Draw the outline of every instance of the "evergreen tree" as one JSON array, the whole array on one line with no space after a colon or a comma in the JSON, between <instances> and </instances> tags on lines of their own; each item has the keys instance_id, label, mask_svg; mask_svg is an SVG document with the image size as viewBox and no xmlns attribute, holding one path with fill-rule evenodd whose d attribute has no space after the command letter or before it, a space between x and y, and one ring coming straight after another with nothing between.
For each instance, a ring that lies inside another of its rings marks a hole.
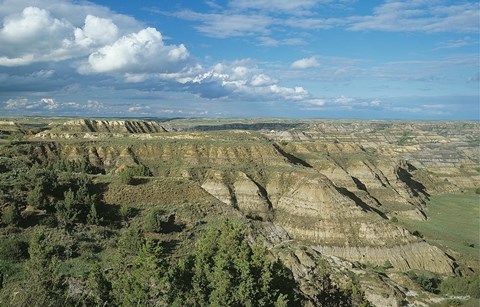
<instances>
[{"instance_id":1,"label":"evergreen tree","mask_svg":"<svg viewBox=\"0 0 480 307\"><path fill-rule=\"evenodd\" d=\"M128 169L123 171L122 171L119 176L120 176L120 182L127 185L131 185L133 184L135 180L134 181L134 176L130 170Z\"/></svg>"},{"instance_id":2,"label":"evergreen tree","mask_svg":"<svg viewBox=\"0 0 480 307\"><path fill-rule=\"evenodd\" d=\"M70 189L64 193L64 200L57 203L56 208L56 216L59 223L66 228L72 225L75 221L80 212L78 208L77 199L76 201L75 193Z\"/></svg>"},{"instance_id":3,"label":"evergreen tree","mask_svg":"<svg viewBox=\"0 0 480 307\"><path fill-rule=\"evenodd\" d=\"M12 204L8 206L3 210L2 219L2 223L6 225L11 225L16 226L19 221L21 217L19 208L14 204Z\"/></svg>"},{"instance_id":4,"label":"evergreen tree","mask_svg":"<svg viewBox=\"0 0 480 307\"><path fill-rule=\"evenodd\" d=\"M226 220L221 226L210 229L197 243L194 258L192 283L193 295L200 306L206 305L221 306L274 306L277 301L281 304L288 303L287 293L281 293L277 285L279 280L285 278L277 273L281 272L276 270L274 265L268 258L266 250L260 247L251 248L248 244L243 231L240 227ZM284 283L292 284L285 279ZM288 289L293 292L293 288Z\"/></svg>"},{"instance_id":5,"label":"evergreen tree","mask_svg":"<svg viewBox=\"0 0 480 307\"><path fill-rule=\"evenodd\" d=\"M98 225L101 223L102 219L103 218L100 218L97 212L97 210L95 202L92 202L90 206L90 210L87 216L87 223L91 225Z\"/></svg>"},{"instance_id":6,"label":"evergreen tree","mask_svg":"<svg viewBox=\"0 0 480 307\"><path fill-rule=\"evenodd\" d=\"M64 283L63 277L59 272L59 262L56 256L52 256L51 247L48 245L46 237L42 230L35 230L30 241L29 250L30 258L25 265L25 275L29 277L24 282L23 289L13 299L14 305L25 306L61 306L65 302Z\"/></svg>"},{"instance_id":7,"label":"evergreen tree","mask_svg":"<svg viewBox=\"0 0 480 307\"><path fill-rule=\"evenodd\" d=\"M34 189L30 191L27 195L27 204L35 208L41 209L46 208L46 207L48 203L43 185L41 183L37 183L34 188Z\"/></svg>"},{"instance_id":8,"label":"evergreen tree","mask_svg":"<svg viewBox=\"0 0 480 307\"><path fill-rule=\"evenodd\" d=\"M164 269L162 264L161 249L159 244L151 240L147 240L140 250L138 254L135 258L132 264L127 266L121 274L117 276L113 284L113 292L115 296L116 303L121 306L158 306L163 296L162 291L163 287L161 275Z\"/></svg>"},{"instance_id":9,"label":"evergreen tree","mask_svg":"<svg viewBox=\"0 0 480 307\"><path fill-rule=\"evenodd\" d=\"M123 231L118 241L119 251L124 255L135 255L140 249L144 245L145 239L143 233L139 227L135 224L133 224Z\"/></svg>"},{"instance_id":10,"label":"evergreen tree","mask_svg":"<svg viewBox=\"0 0 480 307\"><path fill-rule=\"evenodd\" d=\"M87 305L104 306L112 300L111 293L112 288L111 284L103 273L101 268L97 262L91 268L85 284L84 294L84 298Z\"/></svg>"}]
</instances>

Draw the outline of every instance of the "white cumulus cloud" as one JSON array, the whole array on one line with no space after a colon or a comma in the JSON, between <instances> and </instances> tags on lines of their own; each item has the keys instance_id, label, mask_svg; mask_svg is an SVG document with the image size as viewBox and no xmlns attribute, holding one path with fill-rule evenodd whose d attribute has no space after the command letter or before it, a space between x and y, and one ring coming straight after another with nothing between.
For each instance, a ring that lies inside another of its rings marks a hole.
<instances>
[{"instance_id":1,"label":"white cumulus cloud","mask_svg":"<svg viewBox=\"0 0 480 307\"><path fill-rule=\"evenodd\" d=\"M311 57L307 58L303 58L294 62L291 64L291 68L296 69L306 69L311 68L320 67L320 63L314 58L316 57Z\"/></svg>"},{"instance_id":2,"label":"white cumulus cloud","mask_svg":"<svg viewBox=\"0 0 480 307\"><path fill-rule=\"evenodd\" d=\"M128 72L132 73L139 72L174 72L180 70L184 67L184 62L188 59L189 54L185 46L182 44L178 46L174 45L164 45L161 33L153 28L147 28L139 31L122 37L113 43L105 46L90 55L88 59L88 64L81 67L79 72L86 73L95 73Z\"/></svg>"},{"instance_id":3,"label":"white cumulus cloud","mask_svg":"<svg viewBox=\"0 0 480 307\"><path fill-rule=\"evenodd\" d=\"M252 86L263 86L272 85L278 82L277 80L273 79L269 76L262 73L263 74L258 74L253 76L250 82Z\"/></svg>"},{"instance_id":4,"label":"white cumulus cloud","mask_svg":"<svg viewBox=\"0 0 480 307\"><path fill-rule=\"evenodd\" d=\"M334 102L334 103L339 104L347 104L351 103L355 101L355 99L350 97L341 96L341 97L335 99Z\"/></svg>"},{"instance_id":5,"label":"white cumulus cloud","mask_svg":"<svg viewBox=\"0 0 480 307\"><path fill-rule=\"evenodd\" d=\"M146 105L138 104L133 104L133 105L129 107L127 111L131 113L135 113L148 114L146 113L150 110L150 106Z\"/></svg>"},{"instance_id":6,"label":"white cumulus cloud","mask_svg":"<svg viewBox=\"0 0 480 307\"><path fill-rule=\"evenodd\" d=\"M73 26L66 21L55 18L46 10L35 7L27 7L19 14L13 14L4 18L3 25L0 31L0 65L5 66L27 65L39 61L54 61L63 60L70 57L71 47L71 42L68 38L73 31Z\"/></svg>"},{"instance_id":7,"label":"white cumulus cloud","mask_svg":"<svg viewBox=\"0 0 480 307\"><path fill-rule=\"evenodd\" d=\"M198 94L202 97L207 98L246 98L256 100L273 100L277 99L298 101L297 100L307 99L310 96L307 90L300 86L292 87L286 87L278 85L278 81L257 69L258 68L247 66L249 61L237 61L229 63L218 63L212 66L212 68L194 76L178 79L178 81L185 85L191 92Z\"/></svg>"},{"instance_id":8,"label":"white cumulus cloud","mask_svg":"<svg viewBox=\"0 0 480 307\"><path fill-rule=\"evenodd\" d=\"M305 101L306 104L318 106L324 106L326 103L327 102L323 99L312 99Z\"/></svg>"},{"instance_id":9,"label":"white cumulus cloud","mask_svg":"<svg viewBox=\"0 0 480 307\"><path fill-rule=\"evenodd\" d=\"M84 110L88 112L93 111L97 112L106 108L103 104L97 101L93 101L89 100L85 103L80 103L72 101L59 101L54 98L42 98L38 100L30 100L27 98L12 98L4 102L5 107L4 108L11 111L25 110L28 112L54 112L58 111L66 114L73 112L77 112L81 110Z\"/></svg>"},{"instance_id":10,"label":"white cumulus cloud","mask_svg":"<svg viewBox=\"0 0 480 307\"><path fill-rule=\"evenodd\" d=\"M87 15L85 19L85 24L83 28L84 29L76 28L74 32L75 40L76 44L83 47L89 47L93 45L103 45L111 43L115 41L118 37L119 30L117 26L115 25L111 19L101 18L91 15Z\"/></svg>"}]
</instances>

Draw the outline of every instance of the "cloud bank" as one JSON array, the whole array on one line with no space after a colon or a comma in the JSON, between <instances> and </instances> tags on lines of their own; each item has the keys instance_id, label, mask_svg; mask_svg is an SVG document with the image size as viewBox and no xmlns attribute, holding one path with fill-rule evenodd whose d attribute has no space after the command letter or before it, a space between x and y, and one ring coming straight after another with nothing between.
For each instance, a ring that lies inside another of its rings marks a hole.
<instances>
[{"instance_id":1,"label":"cloud bank","mask_svg":"<svg viewBox=\"0 0 480 307\"><path fill-rule=\"evenodd\" d=\"M310 96L302 86L287 87L279 85L280 81L266 74L246 61L221 62L206 68L191 55L185 44L166 44L161 32L155 28L142 26L105 9L88 3L73 3L62 1L56 6L49 0L37 1L38 6L27 6L23 8L17 3L17 9L1 9L6 5L13 4L12 0L7 0L0 8L0 16L3 20L0 30L0 67L26 67L63 62L63 74L70 75L72 79L82 79L75 74L85 75L84 82L93 76L108 76L125 83L157 82L156 88L167 90L189 92L207 99L272 99L299 100ZM250 27L261 28L261 19L256 25L238 19L246 27L237 33L244 33ZM56 68L49 68L49 76L55 76ZM11 101L6 106L11 110L15 104ZM248 1L238 4L242 6L248 6ZM227 27L224 32L231 35Z\"/></svg>"}]
</instances>

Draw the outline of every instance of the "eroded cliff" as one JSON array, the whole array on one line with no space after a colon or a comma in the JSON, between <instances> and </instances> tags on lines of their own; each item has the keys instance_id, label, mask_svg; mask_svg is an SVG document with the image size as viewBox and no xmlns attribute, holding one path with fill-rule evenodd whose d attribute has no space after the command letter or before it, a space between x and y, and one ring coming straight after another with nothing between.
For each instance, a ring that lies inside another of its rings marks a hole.
<instances>
[{"instance_id":1,"label":"eroded cliff","mask_svg":"<svg viewBox=\"0 0 480 307\"><path fill-rule=\"evenodd\" d=\"M46 141L32 144L29 150L33 158L40 161L50 159L84 160L106 173L114 174L130 166L143 165L155 176L187 180L207 192L229 208L235 209L248 218L271 222L283 228L291 238L310 243L326 254L341 257L348 260L381 265L388 258L399 270L426 269L441 273L450 273L453 269L453 261L440 250L429 245L399 226L389 221L389 217L400 214L424 218L422 210L427 194L423 185L413 179L411 172L413 168L408 162L398 157L385 158L370 152L358 144L327 143L318 141L282 143L277 143L256 132L245 131L219 132L182 132L154 134L147 140L140 140L125 136L112 140L80 141Z\"/></svg>"}]
</instances>

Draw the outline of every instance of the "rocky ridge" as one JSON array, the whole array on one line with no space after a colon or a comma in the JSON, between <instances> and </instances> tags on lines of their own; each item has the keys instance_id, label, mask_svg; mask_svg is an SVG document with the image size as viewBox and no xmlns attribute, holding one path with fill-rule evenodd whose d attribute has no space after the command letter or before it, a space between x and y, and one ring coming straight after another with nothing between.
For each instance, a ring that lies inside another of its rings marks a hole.
<instances>
[{"instance_id":1,"label":"rocky ridge","mask_svg":"<svg viewBox=\"0 0 480 307\"><path fill-rule=\"evenodd\" d=\"M250 218L271 222L283 228L292 239L310 242L329 255L341 257L348 260L381 265L386 259L379 254L402 256L391 260L402 270L431 268L434 272L444 273L453 272L453 261L437 248L426 244L418 244L423 241L407 231L389 222L386 213L381 210L383 205L377 197L382 195L368 192L376 189L386 189L394 194L392 198L403 195L403 202L408 209L421 211L423 190L397 178L400 169L409 174L406 162L388 164L389 173L383 172L374 163L362 162L360 167L369 169L367 176L358 170L358 166L340 167L346 175L332 180L317 167L315 161L300 158L287 152L289 148L280 146L254 132L228 132L222 133L203 133L203 138L197 138L189 133L168 133L163 137L157 136L154 140L113 144L109 142L80 143L44 142L31 148L32 155L39 160L62 158L69 160L85 160L106 172L117 172L126 167L140 164L148 168L154 175L183 178L194 182L227 206L235 209ZM361 147L348 145L344 152L356 153ZM328 145L341 152L339 145ZM224 139L237 140L227 143ZM395 250L390 254L384 252L388 250ZM367 187L363 191L359 186Z\"/></svg>"},{"instance_id":2,"label":"rocky ridge","mask_svg":"<svg viewBox=\"0 0 480 307\"><path fill-rule=\"evenodd\" d=\"M126 134L136 134L157 133L166 132L167 130L157 122L153 121L118 120L104 120L82 119L78 119L76 120L72 120L59 124L53 123L50 129L37 133L35 136L39 138L49 139L56 138L74 139L75 138L95 138L113 136L120 137Z\"/></svg>"},{"instance_id":3,"label":"rocky ridge","mask_svg":"<svg viewBox=\"0 0 480 307\"><path fill-rule=\"evenodd\" d=\"M445 123L337 122L311 122L299 124L234 125L184 129L190 131L176 132L175 123L170 122L168 130L162 123L148 121L74 120L59 124L53 124L43 131L27 138L28 142L19 147L23 154L37 161L62 159L86 161L106 174L119 172L130 166L143 165L156 177L151 183L134 186L110 185L104 197L108 204L127 204L142 199L142 206L150 206L162 201L193 212L198 220L212 214L245 217L252 223L252 241L266 243L274 255L284 261L301 284L303 294L316 293L312 273L318 260L326 257L335 270L348 274L348 270L365 275L362 265L382 266L387 260L398 272L420 269L448 275L455 269L455 261L438 248L427 243L390 220L399 215L420 219L428 218L423 211L430 193L441 191L456 191L475 187L479 177L479 157L475 145L478 139L478 123ZM388 275L362 280L368 299L382 306L397 306L401 300L417 302L394 276ZM380 287L387 292L387 296L378 296ZM166 188L164 178L175 189ZM451 133L457 129L464 129L465 133ZM16 130L21 131L22 127L15 125ZM223 129L247 129L229 131Z\"/></svg>"}]
</instances>

